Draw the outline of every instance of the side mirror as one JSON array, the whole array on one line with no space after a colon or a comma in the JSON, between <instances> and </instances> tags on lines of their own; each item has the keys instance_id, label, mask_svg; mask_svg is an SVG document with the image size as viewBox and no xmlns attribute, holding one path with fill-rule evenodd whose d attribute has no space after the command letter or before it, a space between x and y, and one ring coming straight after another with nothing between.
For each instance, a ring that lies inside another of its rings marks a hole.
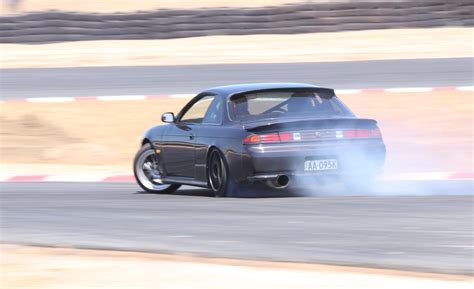
<instances>
[{"instance_id":1,"label":"side mirror","mask_svg":"<svg viewBox=\"0 0 474 289\"><path fill-rule=\"evenodd\" d=\"M171 112L167 112L163 113L161 118L162 122L169 123L174 123L176 119L175 118L174 114Z\"/></svg>"}]
</instances>

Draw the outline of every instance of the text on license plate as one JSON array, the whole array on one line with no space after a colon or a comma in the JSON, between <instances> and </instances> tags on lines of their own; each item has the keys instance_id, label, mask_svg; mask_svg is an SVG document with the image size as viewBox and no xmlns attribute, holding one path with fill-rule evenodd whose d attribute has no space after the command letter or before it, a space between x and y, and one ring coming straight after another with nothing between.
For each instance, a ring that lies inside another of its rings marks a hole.
<instances>
[{"instance_id":1,"label":"text on license plate","mask_svg":"<svg viewBox=\"0 0 474 289\"><path fill-rule=\"evenodd\" d=\"M304 171L313 171L332 170L337 170L338 168L338 164L337 160L333 159L322 159L320 160L306 160L304 163Z\"/></svg>"}]
</instances>

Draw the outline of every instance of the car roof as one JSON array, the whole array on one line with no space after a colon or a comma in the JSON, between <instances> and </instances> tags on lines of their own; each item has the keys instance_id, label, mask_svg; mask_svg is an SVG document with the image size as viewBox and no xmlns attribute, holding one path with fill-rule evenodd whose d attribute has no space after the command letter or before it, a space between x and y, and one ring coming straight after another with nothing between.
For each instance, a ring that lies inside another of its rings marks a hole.
<instances>
[{"instance_id":1,"label":"car roof","mask_svg":"<svg viewBox=\"0 0 474 289\"><path fill-rule=\"evenodd\" d=\"M276 89L283 89L288 88L286 89L299 88L322 88L311 84L299 83L284 83L277 82L275 83L256 83L238 84L225 86L221 86L208 89L202 93L215 93L227 96L237 93L259 90Z\"/></svg>"}]
</instances>

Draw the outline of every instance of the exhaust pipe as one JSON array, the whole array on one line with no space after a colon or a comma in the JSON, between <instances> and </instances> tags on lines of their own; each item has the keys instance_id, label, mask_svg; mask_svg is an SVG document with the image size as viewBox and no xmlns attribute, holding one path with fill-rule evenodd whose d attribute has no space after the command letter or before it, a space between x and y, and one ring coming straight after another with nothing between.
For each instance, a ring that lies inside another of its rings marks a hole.
<instances>
[{"instance_id":1,"label":"exhaust pipe","mask_svg":"<svg viewBox=\"0 0 474 289\"><path fill-rule=\"evenodd\" d=\"M283 189L289 186L290 178L286 175L280 175L275 178L275 179L267 181L267 184L271 187L277 189Z\"/></svg>"}]
</instances>

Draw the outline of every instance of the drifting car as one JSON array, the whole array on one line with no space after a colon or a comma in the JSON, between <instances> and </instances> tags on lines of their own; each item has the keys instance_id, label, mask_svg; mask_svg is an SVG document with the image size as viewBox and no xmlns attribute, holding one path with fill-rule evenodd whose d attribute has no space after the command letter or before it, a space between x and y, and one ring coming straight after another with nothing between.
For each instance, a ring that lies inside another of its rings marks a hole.
<instances>
[{"instance_id":1,"label":"drifting car","mask_svg":"<svg viewBox=\"0 0 474 289\"><path fill-rule=\"evenodd\" d=\"M376 120L357 118L336 95L333 89L298 83L256 83L215 87L200 93L189 101L177 115L167 111L160 119L166 124L152 127L144 135L134 161L134 172L137 182L145 191L153 193L172 193L182 185L188 185L209 188L215 196L238 196L241 187L264 186L273 189L289 190L308 181L341 182L350 190L366 190L384 165L386 149Z\"/></svg>"}]
</instances>

